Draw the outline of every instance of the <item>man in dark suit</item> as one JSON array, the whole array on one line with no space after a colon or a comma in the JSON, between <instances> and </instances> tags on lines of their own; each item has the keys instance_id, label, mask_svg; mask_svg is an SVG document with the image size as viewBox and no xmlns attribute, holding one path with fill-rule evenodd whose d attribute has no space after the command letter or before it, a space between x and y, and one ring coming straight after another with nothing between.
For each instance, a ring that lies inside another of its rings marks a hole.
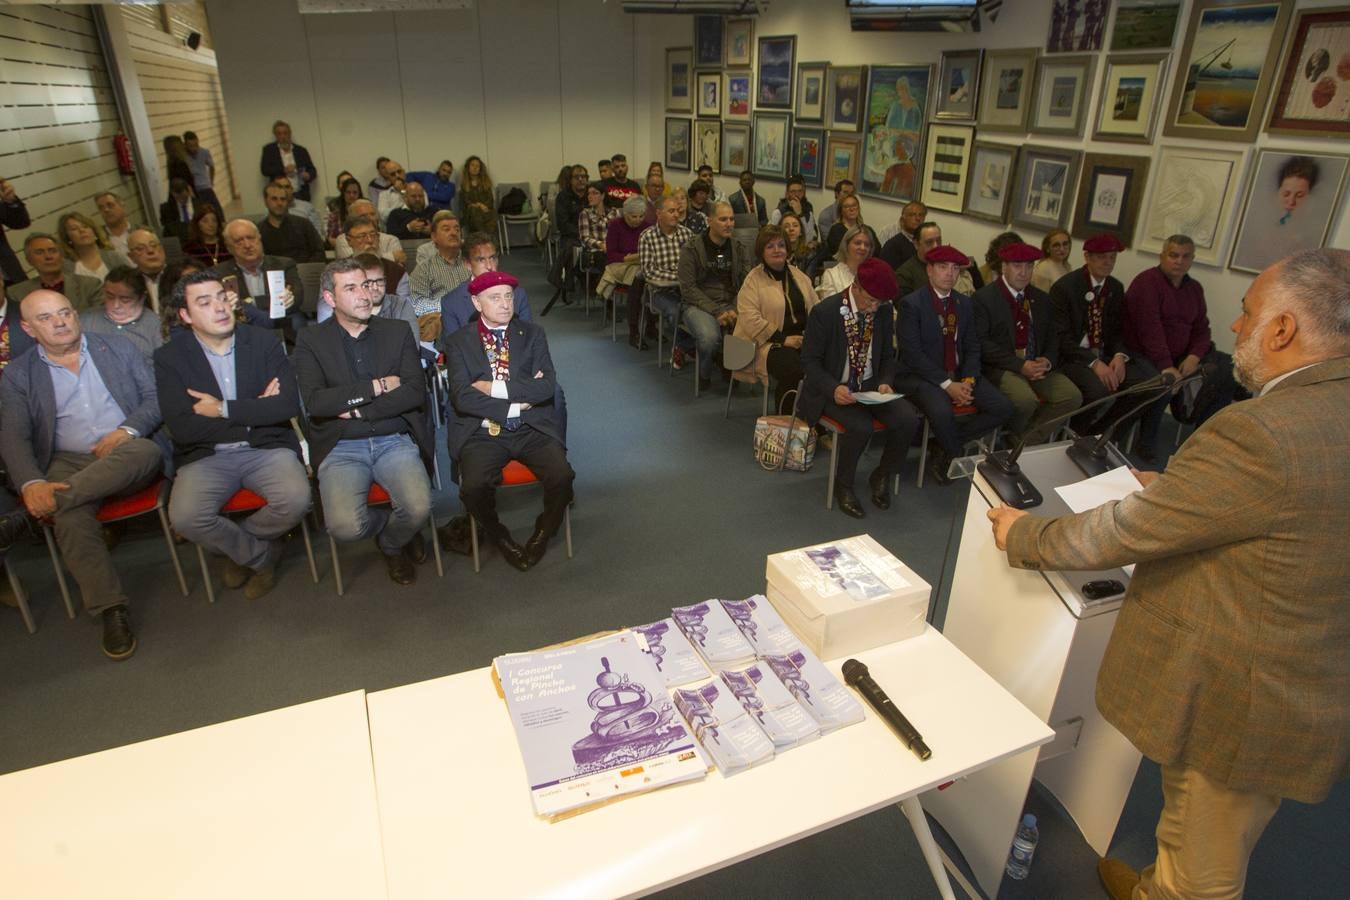
<instances>
[{"instance_id":1,"label":"man in dark suit","mask_svg":"<svg viewBox=\"0 0 1350 900\"><path fill-rule=\"evenodd\" d=\"M283 324L288 324L294 333L308 323L302 311L305 300L303 287L294 261L289 258L265 255L258 227L246 219L236 219L229 222L224 231L225 244L232 258L210 269L222 279L228 291L235 292L249 324L267 328L276 328ZM267 271L284 271L286 293L283 297L288 316L275 320L271 316L267 279Z\"/></svg>"},{"instance_id":2,"label":"man in dark suit","mask_svg":"<svg viewBox=\"0 0 1350 900\"><path fill-rule=\"evenodd\" d=\"M189 242L189 229L196 211L196 207L191 185L182 179L174 178L170 183L170 196L160 206L159 215L163 236L177 238L182 246Z\"/></svg>"},{"instance_id":3,"label":"man in dark suit","mask_svg":"<svg viewBox=\"0 0 1350 900\"><path fill-rule=\"evenodd\" d=\"M1041 424L1068 414L1082 404L1081 392L1062 372L1054 371L1059 352L1050 297L1030 284L1034 262L1043 255L1039 249L1019 241L1000 248L1000 275L972 295L983 373L1013 405L1014 411L1008 427L1020 438L1045 440L1049 436L1038 429Z\"/></svg>"},{"instance_id":4,"label":"man in dark suit","mask_svg":"<svg viewBox=\"0 0 1350 900\"><path fill-rule=\"evenodd\" d=\"M458 462L461 502L510 564L521 572L538 563L561 523L572 496L573 471L567 460L562 433L553 409L557 383L544 332L539 326L513 318L516 277L490 270L473 278L468 291L480 317L475 325L458 329L446 341L446 364L450 381L447 442L450 456ZM496 515L495 493L502 481L502 470L510 460L519 460L535 474L544 488L544 507L524 548L516 543Z\"/></svg>"},{"instance_id":5,"label":"man in dark suit","mask_svg":"<svg viewBox=\"0 0 1350 900\"><path fill-rule=\"evenodd\" d=\"M912 200L904 206L899 220L897 233L883 244L878 255L895 269L899 269L909 260L915 257L917 251L916 247L917 231L920 225L924 223L927 217L928 209L923 203L917 200Z\"/></svg>"},{"instance_id":6,"label":"man in dark suit","mask_svg":"<svg viewBox=\"0 0 1350 900\"><path fill-rule=\"evenodd\" d=\"M262 243L264 253L270 256L287 258L296 262L326 262L325 243L308 219L290 213L291 194L288 183L283 180L268 184L264 191L264 199L268 214L256 223Z\"/></svg>"},{"instance_id":7,"label":"man in dark suit","mask_svg":"<svg viewBox=\"0 0 1350 900\"><path fill-rule=\"evenodd\" d=\"M8 287L5 292L9 301L16 305L32 292L41 289L60 293L68 299L77 311L93 307L99 302L100 284L97 279L68 272L64 268L65 262L57 241L53 236L40 232L30 232L24 240L24 255L26 260L37 272L36 276Z\"/></svg>"},{"instance_id":8,"label":"man in dark suit","mask_svg":"<svg viewBox=\"0 0 1350 900\"><path fill-rule=\"evenodd\" d=\"M971 298L953 289L961 270L969 265L968 257L952 246L941 245L926 252L927 283L900 300L898 337L901 371L897 387L914 401L929 420L936 445L930 456L933 478L940 484L948 484L947 470L950 459L961 455L964 444L1004 424L1013 414L1012 404L982 375L980 342ZM956 416L956 407L973 407L975 412Z\"/></svg>"},{"instance_id":9,"label":"man in dark suit","mask_svg":"<svg viewBox=\"0 0 1350 900\"><path fill-rule=\"evenodd\" d=\"M1256 398L1223 408L1196 430L1162 474L1142 473L1143 490L1081 514L1050 519L1005 507L988 511L997 545L1017 569L1096 570L1137 563L1097 675L1096 702L1104 718L1161 768L1163 803L1156 830L1157 860L1140 874L1115 858L1100 861L1098 871L1111 898L1240 897L1251 851L1284 798L1318 804L1350 770L1350 605L1346 601L1350 556L1344 552L1350 479L1344 453L1350 439L1350 335L1350 251L1328 249L1299 252L1266 269L1249 287L1234 323L1236 376Z\"/></svg>"},{"instance_id":10,"label":"man in dark suit","mask_svg":"<svg viewBox=\"0 0 1350 900\"><path fill-rule=\"evenodd\" d=\"M269 181L276 178L288 178L294 187L296 197L307 202L311 199L310 184L317 176L317 171L306 148L292 143L291 129L288 123L278 120L273 127L274 142L265 145L262 150L260 171Z\"/></svg>"},{"instance_id":11,"label":"man in dark suit","mask_svg":"<svg viewBox=\"0 0 1350 900\"><path fill-rule=\"evenodd\" d=\"M1124 343L1124 286L1111 275L1123 245L1114 235L1097 235L1084 242L1084 266L1060 278L1050 289L1058 337L1060 370L1079 388L1084 404L1090 404L1156 376L1157 372L1147 360L1129 356ZM1117 410L1119 403L1108 403L1083 412L1072 420L1072 428L1080 434L1098 433L1129 409Z\"/></svg>"},{"instance_id":12,"label":"man in dark suit","mask_svg":"<svg viewBox=\"0 0 1350 900\"><path fill-rule=\"evenodd\" d=\"M311 506L311 492L290 418L299 414L298 390L281 342L274 332L236 323L232 302L216 274L198 271L182 278L175 287L168 308L185 326L153 354L159 404L174 444L176 472L169 508L170 519L181 536L225 556L223 581L228 589L243 587L246 598L254 601L275 585L275 570L285 544L282 537L297 525ZM221 507L243 487L265 498L267 505L239 522L220 514Z\"/></svg>"},{"instance_id":13,"label":"man in dark suit","mask_svg":"<svg viewBox=\"0 0 1350 900\"><path fill-rule=\"evenodd\" d=\"M844 431L835 436L837 457L836 490L841 511L857 519L866 515L853 489L858 462L873 432L874 420L886 426L882 460L868 478L873 502L880 509L890 508L889 480L898 473L921 422L914 407L904 398L874 405L862 405L853 395L859 392L894 393L894 381L897 370L893 346L893 302L897 291L894 273L888 265L873 256L861 264L852 285L842 293L823 299L809 313L801 350L804 384L798 407L801 417L813 427L825 415L842 425Z\"/></svg>"},{"instance_id":14,"label":"man in dark suit","mask_svg":"<svg viewBox=\"0 0 1350 900\"><path fill-rule=\"evenodd\" d=\"M415 565L426 560L426 545L420 533L430 514L430 473L434 451L425 409L425 381L415 340L404 321L373 316L373 304L362 263L352 258L329 263L321 277L322 300L333 307L333 317L300 333L294 353L294 364L304 406L311 464L317 474L327 529L336 541L350 542L374 536L393 582L412 585L416 577ZM367 494L373 482L382 486L390 497L392 509L367 505Z\"/></svg>"},{"instance_id":15,"label":"man in dark suit","mask_svg":"<svg viewBox=\"0 0 1350 900\"><path fill-rule=\"evenodd\" d=\"M754 191L755 179L753 174L748 171L742 171L739 176L740 191L731 195L729 201L735 214L740 215L751 214L755 215L760 226L766 225L768 218L765 199Z\"/></svg>"},{"instance_id":16,"label":"man in dark suit","mask_svg":"<svg viewBox=\"0 0 1350 900\"><path fill-rule=\"evenodd\" d=\"M70 300L55 292L40 289L28 295L22 303L22 327L37 342L37 348L10 363L0 381L0 450L10 479L31 515L52 520L60 549L81 590L85 611L102 617L104 654L119 661L134 654L137 642L131 628L127 596L113 566L96 513L103 500L143 487L161 473L164 460L159 446L150 438L162 422L154 380L146 360L130 341L120 336L83 335Z\"/></svg>"}]
</instances>

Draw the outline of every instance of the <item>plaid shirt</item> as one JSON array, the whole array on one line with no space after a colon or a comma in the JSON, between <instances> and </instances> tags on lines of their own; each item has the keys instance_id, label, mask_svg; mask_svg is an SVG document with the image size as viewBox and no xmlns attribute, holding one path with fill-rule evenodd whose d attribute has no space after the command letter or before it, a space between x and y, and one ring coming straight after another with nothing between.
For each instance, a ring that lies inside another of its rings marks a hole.
<instances>
[{"instance_id":1,"label":"plaid shirt","mask_svg":"<svg viewBox=\"0 0 1350 900\"><path fill-rule=\"evenodd\" d=\"M410 277L410 291L415 313L419 316L440 312L440 300L447 293L471 278L471 271L461 255L453 264L447 262L437 251L425 259L420 259Z\"/></svg>"},{"instance_id":2,"label":"plaid shirt","mask_svg":"<svg viewBox=\"0 0 1350 900\"><path fill-rule=\"evenodd\" d=\"M683 246L694 234L690 229L682 225L677 225L669 235L662 234L659 226L654 226L644 231L639 239L639 258L644 278L653 285L668 286L678 284L678 267L680 251Z\"/></svg>"},{"instance_id":3,"label":"plaid shirt","mask_svg":"<svg viewBox=\"0 0 1350 900\"><path fill-rule=\"evenodd\" d=\"M618 209L607 209L601 214L597 214L592 208L588 207L581 212L579 219L579 233L583 246L590 250L604 251L606 244L607 229L610 221L622 215Z\"/></svg>"}]
</instances>

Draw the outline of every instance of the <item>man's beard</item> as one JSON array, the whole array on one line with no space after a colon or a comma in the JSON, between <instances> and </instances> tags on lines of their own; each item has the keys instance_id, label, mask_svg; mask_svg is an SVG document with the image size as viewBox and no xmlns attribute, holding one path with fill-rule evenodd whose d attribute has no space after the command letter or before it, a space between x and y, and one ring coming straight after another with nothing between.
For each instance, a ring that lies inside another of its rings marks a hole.
<instances>
[{"instance_id":1,"label":"man's beard","mask_svg":"<svg viewBox=\"0 0 1350 900\"><path fill-rule=\"evenodd\" d=\"M1235 346L1233 356L1233 369L1235 378L1243 387L1254 395L1259 394L1261 390L1270 379L1269 371L1260 354L1260 336L1274 316L1273 312L1262 316L1252 329L1247 338Z\"/></svg>"}]
</instances>

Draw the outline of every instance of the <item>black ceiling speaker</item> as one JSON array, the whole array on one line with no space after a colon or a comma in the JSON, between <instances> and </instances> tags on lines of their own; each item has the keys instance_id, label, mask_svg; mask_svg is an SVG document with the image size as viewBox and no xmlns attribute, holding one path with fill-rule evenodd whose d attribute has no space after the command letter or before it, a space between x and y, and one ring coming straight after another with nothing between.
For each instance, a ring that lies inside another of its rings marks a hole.
<instances>
[{"instance_id":1,"label":"black ceiling speaker","mask_svg":"<svg viewBox=\"0 0 1350 900\"><path fill-rule=\"evenodd\" d=\"M201 46L202 35L197 32L193 31L188 34L185 42L188 48L195 51Z\"/></svg>"}]
</instances>

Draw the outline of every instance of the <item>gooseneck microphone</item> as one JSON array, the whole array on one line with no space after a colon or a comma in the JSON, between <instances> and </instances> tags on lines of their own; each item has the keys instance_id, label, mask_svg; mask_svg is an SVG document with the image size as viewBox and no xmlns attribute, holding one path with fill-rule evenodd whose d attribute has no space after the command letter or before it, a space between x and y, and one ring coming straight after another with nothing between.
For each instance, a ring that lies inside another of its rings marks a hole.
<instances>
[{"instance_id":1,"label":"gooseneck microphone","mask_svg":"<svg viewBox=\"0 0 1350 900\"><path fill-rule=\"evenodd\" d=\"M855 659L847 659L842 666L842 672L846 683L860 692L864 698L877 714L888 723L906 745L921 760L928 760L933 755L919 733L884 692L870 676L866 665Z\"/></svg>"},{"instance_id":2,"label":"gooseneck microphone","mask_svg":"<svg viewBox=\"0 0 1350 900\"><path fill-rule=\"evenodd\" d=\"M1090 477L1103 473L1114 467L1106 457L1105 448L1118 426L1131 420L1138 412L1155 403L1166 394L1172 392L1189 383L1204 379L1206 373L1203 367L1180 379L1168 372L1158 376L1162 383L1161 388L1155 388L1149 397L1136 405L1105 428L1099 437L1090 436L1080 437L1065 452L1082 472Z\"/></svg>"}]
</instances>

